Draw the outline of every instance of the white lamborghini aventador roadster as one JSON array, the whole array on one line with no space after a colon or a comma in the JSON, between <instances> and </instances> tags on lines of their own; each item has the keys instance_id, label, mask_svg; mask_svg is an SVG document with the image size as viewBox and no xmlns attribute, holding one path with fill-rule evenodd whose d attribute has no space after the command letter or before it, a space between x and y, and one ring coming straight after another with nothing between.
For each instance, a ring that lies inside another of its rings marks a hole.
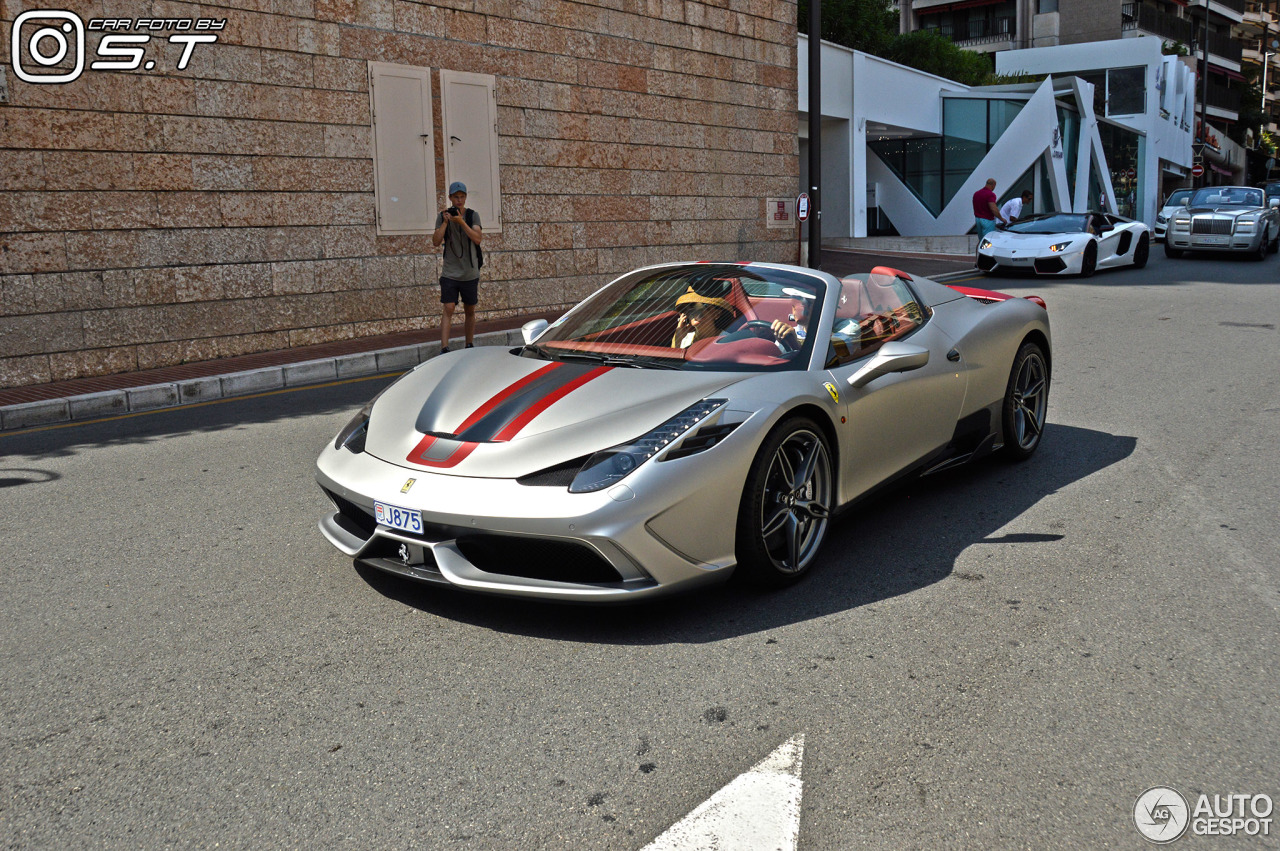
<instances>
[{"instance_id":1,"label":"white lamborghini aventador roadster","mask_svg":"<svg viewBox=\"0 0 1280 851\"><path fill-rule=\"evenodd\" d=\"M930 473L999 450L1016 460L1036 451L1045 425L1051 362L1049 317L1042 301L979 290L961 291L884 267L840 280L814 269L754 263L678 263L639 269L610 282L553 324L529 323L523 347L458 350L426 361L389 386L353 418L319 456L317 478L334 507L319 523L330 543L358 562L412 579L498 594L584 601L624 601L722 580L735 571L758 584L782 586L812 569L834 511L907 474Z\"/></svg>"},{"instance_id":2,"label":"white lamborghini aventador roadster","mask_svg":"<svg viewBox=\"0 0 1280 851\"><path fill-rule=\"evenodd\" d=\"M1149 228L1143 223L1115 215L1094 212L1090 213L1047 213L1020 220L1002 230L993 231L979 241L976 267L985 272L1005 272L1041 275L1092 275L1096 270L1129 265L1143 269L1149 258L1151 239Z\"/></svg>"}]
</instances>

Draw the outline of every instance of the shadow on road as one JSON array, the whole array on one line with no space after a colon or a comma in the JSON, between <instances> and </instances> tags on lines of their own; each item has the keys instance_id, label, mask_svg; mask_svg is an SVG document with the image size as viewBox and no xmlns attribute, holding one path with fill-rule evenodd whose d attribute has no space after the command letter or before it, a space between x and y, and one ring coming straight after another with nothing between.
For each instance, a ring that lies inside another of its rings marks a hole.
<instances>
[{"instance_id":1,"label":"shadow on road","mask_svg":"<svg viewBox=\"0 0 1280 851\"><path fill-rule=\"evenodd\" d=\"M197 433L246 428L268 422L348 411L352 414L397 376L384 375L325 385L297 388L121 416L95 421L0 433L0 458L10 455L26 455L38 458L67 456L79 451L100 447L137 443L149 443L165 438Z\"/></svg>"},{"instance_id":2,"label":"shadow on road","mask_svg":"<svg viewBox=\"0 0 1280 851\"><path fill-rule=\"evenodd\" d=\"M1130 456L1137 440L1076 427L1049 425L1040 451L1028 462L1016 465L993 459L904 486L846 512L832 527L817 565L799 585L777 592L761 592L731 584L670 599L622 607L584 607L480 596L408 582L372 569L358 568L360 574L378 593L434 615L501 632L567 641L631 645L710 642L760 632L853 609L912 592L949 578L959 554L972 545L1050 544L1072 533L1071 526L1005 534L998 532L1044 498ZM968 573L959 579L978 582L982 576Z\"/></svg>"}]
</instances>

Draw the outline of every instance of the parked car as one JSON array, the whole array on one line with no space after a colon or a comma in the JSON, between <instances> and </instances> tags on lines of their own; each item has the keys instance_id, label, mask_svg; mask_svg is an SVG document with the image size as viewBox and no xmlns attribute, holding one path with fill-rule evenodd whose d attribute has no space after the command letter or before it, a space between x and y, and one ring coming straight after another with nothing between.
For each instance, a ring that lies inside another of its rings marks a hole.
<instances>
[{"instance_id":1,"label":"parked car","mask_svg":"<svg viewBox=\"0 0 1280 851\"><path fill-rule=\"evenodd\" d=\"M1268 206L1271 206L1273 201L1280 203L1280 182L1268 182L1263 186Z\"/></svg>"},{"instance_id":2,"label":"parked car","mask_svg":"<svg viewBox=\"0 0 1280 851\"><path fill-rule=\"evenodd\" d=\"M1028 458L1042 441L1050 382L1050 328L1042 299L958 289L882 267L840 280L814 269L759 263L677 263L642 268L610 282L553 324L540 320L525 325L523 347L457 350L428 360L395 381L355 416L317 459L317 480L332 504L319 529L337 549L360 564L422 582L502 595L594 602L633 600L722 580L734 572L757 584L776 587L797 580L812 568L835 511L906 474L929 474L999 451L1013 461Z\"/></svg>"},{"instance_id":3,"label":"parked car","mask_svg":"<svg viewBox=\"0 0 1280 851\"><path fill-rule=\"evenodd\" d=\"M1165 254L1170 257L1179 257L1185 250L1204 251L1225 251L1245 253L1258 260L1280 248L1280 208L1267 205L1263 188L1241 186L1214 186L1197 190L1184 208L1174 213L1165 241Z\"/></svg>"},{"instance_id":4,"label":"parked car","mask_svg":"<svg viewBox=\"0 0 1280 851\"><path fill-rule=\"evenodd\" d=\"M1183 207L1195 191L1191 189L1178 189L1171 193L1157 214L1156 221L1153 231L1155 240L1164 240L1168 223L1174 212Z\"/></svg>"},{"instance_id":5,"label":"parked car","mask_svg":"<svg viewBox=\"0 0 1280 851\"><path fill-rule=\"evenodd\" d=\"M1087 213L1046 213L1019 220L1005 228L993 231L979 241L976 267L985 272L1033 273L1037 275L1092 275L1095 270L1128 265L1143 268L1148 261L1151 240L1149 228L1143 223L1119 216L1095 211Z\"/></svg>"}]
</instances>

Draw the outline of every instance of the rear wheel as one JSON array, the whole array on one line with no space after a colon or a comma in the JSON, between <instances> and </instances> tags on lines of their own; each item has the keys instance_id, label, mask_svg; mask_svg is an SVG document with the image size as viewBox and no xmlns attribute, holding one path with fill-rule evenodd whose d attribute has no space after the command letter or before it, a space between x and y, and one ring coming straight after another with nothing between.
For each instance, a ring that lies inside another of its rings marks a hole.
<instances>
[{"instance_id":1,"label":"rear wheel","mask_svg":"<svg viewBox=\"0 0 1280 851\"><path fill-rule=\"evenodd\" d=\"M1097 247L1096 243L1090 242L1085 249L1080 272L1080 277L1089 277L1093 275L1096 270L1097 256Z\"/></svg>"},{"instance_id":2,"label":"rear wheel","mask_svg":"<svg viewBox=\"0 0 1280 851\"><path fill-rule=\"evenodd\" d=\"M834 494L832 462L826 439L817 425L807 418L794 418L781 424L765 439L750 469L739 508L736 545L739 575L751 584L767 587L781 587L796 581L809 570L825 536Z\"/></svg>"},{"instance_id":3,"label":"rear wheel","mask_svg":"<svg viewBox=\"0 0 1280 851\"><path fill-rule=\"evenodd\" d=\"M1271 253L1277 253L1280 249L1280 225L1277 225L1276 234L1274 238L1270 242L1268 247Z\"/></svg>"},{"instance_id":4,"label":"rear wheel","mask_svg":"<svg viewBox=\"0 0 1280 851\"><path fill-rule=\"evenodd\" d=\"M1181 257L1183 253L1182 249L1178 249L1171 246L1168 241L1167 235L1165 240L1164 250L1166 257L1175 259Z\"/></svg>"},{"instance_id":5,"label":"rear wheel","mask_svg":"<svg viewBox=\"0 0 1280 851\"><path fill-rule=\"evenodd\" d=\"M1149 259L1150 247L1150 242L1148 234L1143 234L1140 238L1133 256L1133 264L1136 268L1141 269L1145 267Z\"/></svg>"},{"instance_id":6,"label":"rear wheel","mask_svg":"<svg viewBox=\"0 0 1280 851\"><path fill-rule=\"evenodd\" d=\"M1003 453L1011 460L1019 461L1027 459L1034 453L1040 442L1046 418L1050 376L1043 351L1037 343L1027 342L1020 348L1012 366L1002 412L1004 439Z\"/></svg>"}]
</instances>

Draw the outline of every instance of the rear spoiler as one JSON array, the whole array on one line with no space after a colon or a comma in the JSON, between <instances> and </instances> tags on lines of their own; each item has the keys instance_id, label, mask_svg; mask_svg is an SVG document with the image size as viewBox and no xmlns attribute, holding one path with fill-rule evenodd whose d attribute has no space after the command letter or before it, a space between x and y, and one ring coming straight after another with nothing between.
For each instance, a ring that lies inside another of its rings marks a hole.
<instances>
[{"instance_id":1,"label":"rear spoiler","mask_svg":"<svg viewBox=\"0 0 1280 851\"><path fill-rule=\"evenodd\" d=\"M1016 297L1009 294L977 288L954 285L947 285L952 289L964 295L979 301L990 303L1009 300ZM1024 297L1028 300L1047 310L1047 305L1041 297L1034 295Z\"/></svg>"}]
</instances>

